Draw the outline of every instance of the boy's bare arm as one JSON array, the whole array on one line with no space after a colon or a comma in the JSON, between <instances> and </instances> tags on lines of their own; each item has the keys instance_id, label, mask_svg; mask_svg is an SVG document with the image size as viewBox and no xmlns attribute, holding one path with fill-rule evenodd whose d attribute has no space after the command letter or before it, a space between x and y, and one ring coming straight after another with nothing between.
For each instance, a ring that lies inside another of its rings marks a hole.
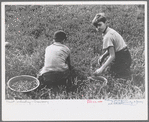
<instances>
[{"instance_id":1,"label":"boy's bare arm","mask_svg":"<svg viewBox=\"0 0 149 122\"><path fill-rule=\"evenodd\" d=\"M104 60L109 54L108 50L106 50L100 57L98 61L99 65L100 63L101 65Z\"/></svg>"},{"instance_id":2,"label":"boy's bare arm","mask_svg":"<svg viewBox=\"0 0 149 122\"><path fill-rule=\"evenodd\" d=\"M71 66L70 55L69 55L66 60L67 65L68 63L69 70L71 70Z\"/></svg>"}]
</instances>

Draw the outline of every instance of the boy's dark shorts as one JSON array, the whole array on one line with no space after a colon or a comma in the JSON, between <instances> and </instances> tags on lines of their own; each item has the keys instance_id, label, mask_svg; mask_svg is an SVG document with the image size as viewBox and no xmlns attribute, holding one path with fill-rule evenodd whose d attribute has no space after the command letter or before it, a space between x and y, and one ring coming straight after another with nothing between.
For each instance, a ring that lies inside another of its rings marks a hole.
<instances>
[{"instance_id":1,"label":"boy's dark shorts","mask_svg":"<svg viewBox=\"0 0 149 122\"><path fill-rule=\"evenodd\" d=\"M113 76L118 77L129 77L131 75L130 68L131 63L132 59L131 61L131 56L129 51L127 47L125 48L120 51L115 53L115 59L112 63L110 67L110 72Z\"/></svg>"},{"instance_id":2,"label":"boy's dark shorts","mask_svg":"<svg viewBox=\"0 0 149 122\"><path fill-rule=\"evenodd\" d=\"M38 78L40 82L40 84L45 86L46 84L47 87L59 85L66 85L66 82L69 77L70 73L70 71L68 70L64 71L63 72L61 71L50 71L45 73L38 77Z\"/></svg>"}]
</instances>

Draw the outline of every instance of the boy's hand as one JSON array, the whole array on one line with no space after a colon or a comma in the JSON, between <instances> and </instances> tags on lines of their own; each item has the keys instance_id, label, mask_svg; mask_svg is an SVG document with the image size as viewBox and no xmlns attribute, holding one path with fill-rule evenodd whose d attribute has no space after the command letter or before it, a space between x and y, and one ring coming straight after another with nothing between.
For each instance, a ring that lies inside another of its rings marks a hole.
<instances>
[{"instance_id":1,"label":"boy's hand","mask_svg":"<svg viewBox=\"0 0 149 122\"><path fill-rule=\"evenodd\" d=\"M103 61L103 56L100 56L99 60L98 58L98 64L101 65Z\"/></svg>"},{"instance_id":2,"label":"boy's hand","mask_svg":"<svg viewBox=\"0 0 149 122\"><path fill-rule=\"evenodd\" d=\"M100 68L96 70L96 71L92 74L96 76L102 74L103 70L103 68Z\"/></svg>"}]
</instances>

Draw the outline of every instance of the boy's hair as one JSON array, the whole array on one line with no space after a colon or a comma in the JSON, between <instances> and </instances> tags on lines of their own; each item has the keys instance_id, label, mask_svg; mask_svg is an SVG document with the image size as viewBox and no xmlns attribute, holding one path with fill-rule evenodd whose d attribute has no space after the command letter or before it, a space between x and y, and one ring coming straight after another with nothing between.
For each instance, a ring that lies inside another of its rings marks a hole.
<instances>
[{"instance_id":1,"label":"boy's hair","mask_svg":"<svg viewBox=\"0 0 149 122\"><path fill-rule=\"evenodd\" d=\"M54 37L52 38L54 38L56 42L60 42L64 40L65 39L67 39L66 33L64 31L60 30L59 30L54 33Z\"/></svg>"},{"instance_id":2,"label":"boy's hair","mask_svg":"<svg viewBox=\"0 0 149 122\"><path fill-rule=\"evenodd\" d=\"M105 13L98 13L100 14L96 14L96 15L92 21L92 24L97 27L98 23L101 22L105 23L106 22L106 18L104 14Z\"/></svg>"}]
</instances>

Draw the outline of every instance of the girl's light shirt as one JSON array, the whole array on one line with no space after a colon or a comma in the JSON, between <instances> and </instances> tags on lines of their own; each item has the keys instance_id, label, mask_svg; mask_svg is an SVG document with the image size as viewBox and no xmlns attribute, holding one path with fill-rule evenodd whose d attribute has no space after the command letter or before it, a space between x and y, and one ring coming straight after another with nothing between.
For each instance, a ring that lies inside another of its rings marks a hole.
<instances>
[{"instance_id":1,"label":"girl's light shirt","mask_svg":"<svg viewBox=\"0 0 149 122\"><path fill-rule=\"evenodd\" d=\"M127 46L124 40L120 34L113 29L112 28L108 27L105 32L104 34L103 32L103 49L107 49L108 47L113 46L115 50L115 52L117 52L126 47L127 47Z\"/></svg>"},{"instance_id":2,"label":"girl's light shirt","mask_svg":"<svg viewBox=\"0 0 149 122\"><path fill-rule=\"evenodd\" d=\"M68 65L66 64L66 60L67 58L70 54L70 49L66 46L60 43L56 42L54 42L54 43L46 48L45 53L45 57L44 66L40 72L40 74L42 74L49 71L64 71L68 69Z\"/></svg>"}]
</instances>

